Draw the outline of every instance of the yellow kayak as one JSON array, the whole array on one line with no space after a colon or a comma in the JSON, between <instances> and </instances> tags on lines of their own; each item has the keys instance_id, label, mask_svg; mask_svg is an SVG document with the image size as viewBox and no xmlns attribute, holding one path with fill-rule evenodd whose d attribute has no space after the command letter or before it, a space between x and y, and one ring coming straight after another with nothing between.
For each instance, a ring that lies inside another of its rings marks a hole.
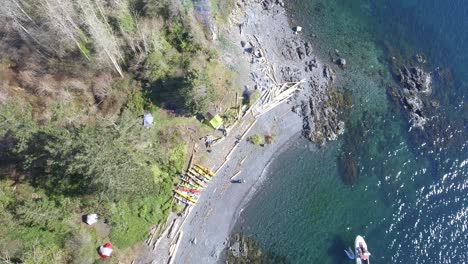
<instances>
[{"instance_id":1,"label":"yellow kayak","mask_svg":"<svg viewBox=\"0 0 468 264\"><path fill-rule=\"evenodd\" d=\"M204 188L206 187L206 184L204 183L200 180L193 176L188 173L185 175L187 176L200 186Z\"/></svg>"},{"instance_id":2,"label":"yellow kayak","mask_svg":"<svg viewBox=\"0 0 468 264\"><path fill-rule=\"evenodd\" d=\"M182 202L183 203L190 205L195 205L196 203L190 201L182 197L181 197L177 194L173 197L176 199Z\"/></svg>"},{"instance_id":3,"label":"yellow kayak","mask_svg":"<svg viewBox=\"0 0 468 264\"><path fill-rule=\"evenodd\" d=\"M177 194L182 197L186 199L191 202L196 203L197 201L197 200L190 196L184 193L177 190L175 190L176 194Z\"/></svg>"},{"instance_id":4,"label":"yellow kayak","mask_svg":"<svg viewBox=\"0 0 468 264\"><path fill-rule=\"evenodd\" d=\"M191 167L193 168L191 170L196 172L198 174L208 179L211 179L212 178L209 174L204 172L204 171L199 168L195 167Z\"/></svg>"},{"instance_id":5,"label":"yellow kayak","mask_svg":"<svg viewBox=\"0 0 468 264\"><path fill-rule=\"evenodd\" d=\"M186 173L191 175L195 177L196 177L202 181L204 182L208 182L212 179L206 176L207 175L202 175L196 172L197 171L190 170Z\"/></svg>"},{"instance_id":6,"label":"yellow kayak","mask_svg":"<svg viewBox=\"0 0 468 264\"><path fill-rule=\"evenodd\" d=\"M202 170L206 173L210 175L211 176L216 176L216 174L207 168L201 165L197 164L194 166L196 166Z\"/></svg>"}]
</instances>

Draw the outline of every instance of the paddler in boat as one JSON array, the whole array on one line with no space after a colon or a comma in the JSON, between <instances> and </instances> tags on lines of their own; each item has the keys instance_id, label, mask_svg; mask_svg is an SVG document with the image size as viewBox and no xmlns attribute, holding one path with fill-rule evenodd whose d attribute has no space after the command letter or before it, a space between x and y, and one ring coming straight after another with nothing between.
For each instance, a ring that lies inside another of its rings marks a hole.
<instances>
[{"instance_id":1,"label":"paddler in boat","mask_svg":"<svg viewBox=\"0 0 468 264\"><path fill-rule=\"evenodd\" d=\"M362 260L368 260L369 258L370 253L365 249L361 241L359 244L358 253L358 257Z\"/></svg>"}]
</instances>

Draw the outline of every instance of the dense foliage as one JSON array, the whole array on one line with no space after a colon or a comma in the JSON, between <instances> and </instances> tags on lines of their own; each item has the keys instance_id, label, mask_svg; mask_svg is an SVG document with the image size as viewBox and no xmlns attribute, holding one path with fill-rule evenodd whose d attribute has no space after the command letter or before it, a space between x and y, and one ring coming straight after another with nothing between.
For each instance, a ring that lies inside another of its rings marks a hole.
<instances>
[{"instance_id":1,"label":"dense foliage","mask_svg":"<svg viewBox=\"0 0 468 264\"><path fill-rule=\"evenodd\" d=\"M98 212L107 221L111 229L110 238L105 235L94 239L109 239L118 247L127 247L145 238L150 226L164 221L171 209L170 201L174 177L182 171L186 156L186 147L178 132L180 128L176 120L165 121L163 116L154 115L161 121L161 125L146 130L141 124L141 118L133 114L127 106L119 118L112 123L100 118L96 123L69 127L64 127L54 118L44 126L38 126L32 117L30 108L21 108L12 104L6 104L1 108L2 118L0 125L2 144L10 146L1 156L1 160L14 160L9 171L2 170L2 196L0 203L2 210L2 224L0 228L0 248L2 255L19 256L25 261L29 258L20 252L40 249L46 260L56 251L64 253L60 248L68 241L78 235L88 240L93 237L92 229L85 229L80 222L81 213ZM18 175L13 180L5 177L13 171ZM13 240L17 243L16 247L8 249ZM88 243L83 243L83 247L89 247ZM35 241L36 245L31 245L30 241ZM189 122L181 118L180 122ZM93 254L94 250L85 253Z\"/></svg>"},{"instance_id":2,"label":"dense foliage","mask_svg":"<svg viewBox=\"0 0 468 264\"><path fill-rule=\"evenodd\" d=\"M96 248L109 240L117 249L109 262L131 262L131 247L146 238L151 226L164 222L173 208L171 196L175 177L183 170L191 134L206 129L189 116L207 111L220 102L231 86L232 74L220 61L210 42L204 37L208 29L194 19L189 1L148 0L17 0L3 2L0 11L0 137L0 263L94 263L97 259ZM82 216L92 212L99 213L100 223L89 227L82 222ZM142 127L142 115L149 112L153 114L155 122L151 128ZM217 17L225 5L214 1Z\"/></svg>"}]
</instances>

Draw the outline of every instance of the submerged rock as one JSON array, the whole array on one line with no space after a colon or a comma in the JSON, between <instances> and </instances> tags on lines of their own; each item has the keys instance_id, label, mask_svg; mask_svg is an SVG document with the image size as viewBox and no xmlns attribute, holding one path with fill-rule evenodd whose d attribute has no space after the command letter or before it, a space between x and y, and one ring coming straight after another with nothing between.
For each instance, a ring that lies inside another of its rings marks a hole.
<instances>
[{"instance_id":1,"label":"submerged rock","mask_svg":"<svg viewBox=\"0 0 468 264\"><path fill-rule=\"evenodd\" d=\"M427 118L424 113L425 104L423 98L432 92L432 79L430 74L417 67L413 67L409 69L406 66L399 70L399 75L400 87L394 95L398 96L402 106L407 112L411 126L422 129L427 124Z\"/></svg>"},{"instance_id":2,"label":"submerged rock","mask_svg":"<svg viewBox=\"0 0 468 264\"><path fill-rule=\"evenodd\" d=\"M357 182L358 176L358 172L357 163L354 157L354 156L349 153L343 153L338 159L338 167L340 171L340 174L344 182L351 185Z\"/></svg>"},{"instance_id":3,"label":"submerged rock","mask_svg":"<svg viewBox=\"0 0 468 264\"><path fill-rule=\"evenodd\" d=\"M399 72L400 84L405 88L410 91L429 94L431 91L432 79L430 74L425 72L418 67L414 67L410 69L403 67Z\"/></svg>"},{"instance_id":4,"label":"submerged rock","mask_svg":"<svg viewBox=\"0 0 468 264\"><path fill-rule=\"evenodd\" d=\"M396 100L406 112L411 126L412 127L423 129L429 120L424 113L428 104L430 106L428 97L432 91L432 78L430 74L418 67L408 68L404 66L398 70L398 75L400 86L390 94L392 97L396 97Z\"/></svg>"},{"instance_id":5,"label":"submerged rock","mask_svg":"<svg viewBox=\"0 0 468 264\"><path fill-rule=\"evenodd\" d=\"M232 236L228 244L227 250L226 263L238 264L251 263L287 263L285 256L280 256L270 252L264 252L255 240L245 235L241 234L237 234Z\"/></svg>"},{"instance_id":6,"label":"submerged rock","mask_svg":"<svg viewBox=\"0 0 468 264\"><path fill-rule=\"evenodd\" d=\"M345 59L344 58L340 58L336 60L336 64L342 67L346 66L347 63Z\"/></svg>"}]
</instances>

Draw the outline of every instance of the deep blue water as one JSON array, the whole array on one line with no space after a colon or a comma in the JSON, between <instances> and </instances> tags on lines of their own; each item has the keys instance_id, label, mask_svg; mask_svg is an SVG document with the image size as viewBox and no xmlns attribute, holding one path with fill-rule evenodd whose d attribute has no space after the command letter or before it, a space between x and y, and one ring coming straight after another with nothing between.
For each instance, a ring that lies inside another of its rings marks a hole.
<instances>
[{"instance_id":1,"label":"deep blue water","mask_svg":"<svg viewBox=\"0 0 468 264\"><path fill-rule=\"evenodd\" d=\"M326 147L318 148L304 140L291 143L287 150L276 158L269 170L268 178L242 214L236 229L254 237L265 251L286 257L290 263L349 263L342 250L352 244L356 235L363 235L368 243L373 263L468 263L468 137L467 128L468 108L466 104L468 89L468 2L460 0L441 1L431 0L420 1L412 0L294 0L290 5L293 20L304 27L304 35L313 42L322 60L329 61L337 52L348 61L349 66L343 70L337 69L339 77L338 87L352 91L353 105L350 115L346 115L347 127L345 134L336 142L329 143ZM431 100L434 106L426 113L432 118L424 131L409 129L407 117L391 101L387 93L388 89L397 85L391 70L392 60L409 61L417 54L423 54L427 62L421 66L432 73L434 82ZM358 172L358 179L351 185L344 183L344 175L338 167L338 158L345 153L349 154Z\"/></svg>"}]
</instances>

